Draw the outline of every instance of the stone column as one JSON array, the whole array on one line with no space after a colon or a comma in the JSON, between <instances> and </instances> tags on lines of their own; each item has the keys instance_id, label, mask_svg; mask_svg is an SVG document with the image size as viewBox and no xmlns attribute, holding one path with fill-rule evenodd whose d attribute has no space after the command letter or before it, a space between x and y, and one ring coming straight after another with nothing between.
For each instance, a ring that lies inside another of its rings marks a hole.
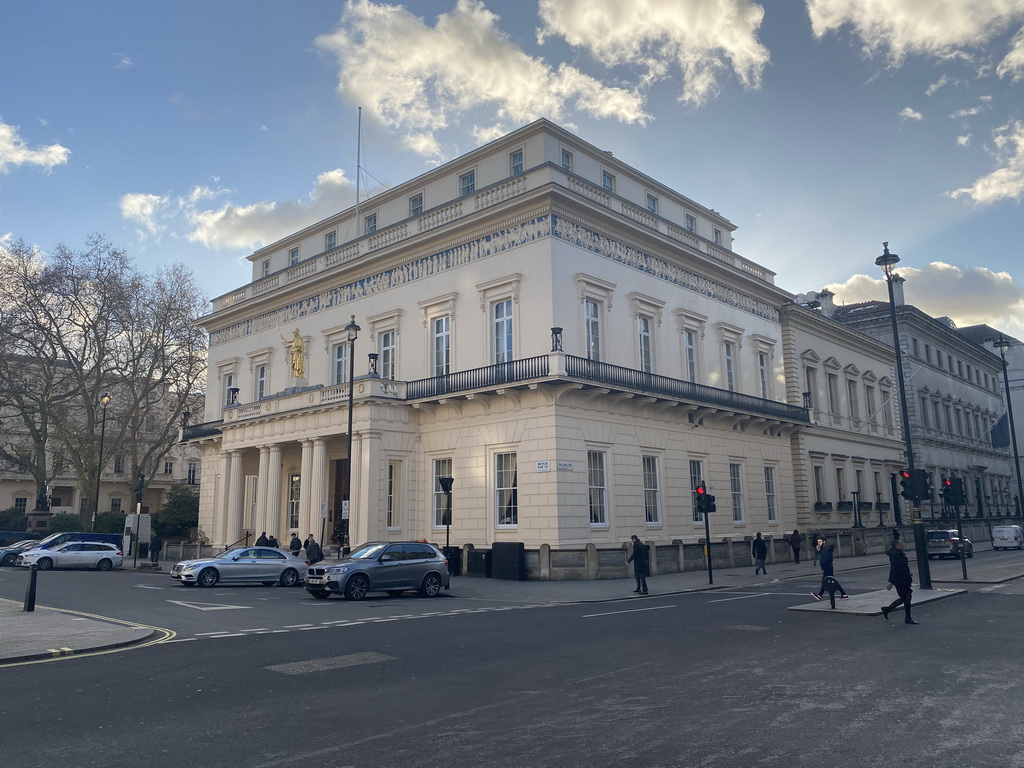
<instances>
[{"instance_id":1,"label":"stone column","mask_svg":"<svg viewBox=\"0 0 1024 768\"><path fill-rule=\"evenodd\" d=\"M240 451L231 451L230 471L227 483L228 487L227 496L227 527L224 545L232 544L242 538L243 532L242 520L244 499L243 488L243 465Z\"/></svg>"},{"instance_id":2,"label":"stone column","mask_svg":"<svg viewBox=\"0 0 1024 768\"><path fill-rule=\"evenodd\" d=\"M229 500L228 493L233 459L235 452L222 450L220 457L220 466L216 496L214 516L216 530L214 534L214 546L218 549L223 549L228 541L228 516Z\"/></svg>"},{"instance_id":3,"label":"stone column","mask_svg":"<svg viewBox=\"0 0 1024 768\"><path fill-rule=\"evenodd\" d=\"M312 504L312 490L313 440L302 440L301 447L300 483L299 513L300 529L299 537L304 540L309 533L313 533L316 539L319 530L313 525L311 508Z\"/></svg>"},{"instance_id":4,"label":"stone column","mask_svg":"<svg viewBox=\"0 0 1024 768\"><path fill-rule=\"evenodd\" d=\"M267 531L268 535L276 534L271 525L271 521L268 517L267 491L269 464L269 446L262 446L259 450L259 460L255 502L256 506L256 515L255 526L258 532Z\"/></svg>"},{"instance_id":5,"label":"stone column","mask_svg":"<svg viewBox=\"0 0 1024 768\"><path fill-rule=\"evenodd\" d=\"M292 531L287 527L288 520L282 517L281 504L281 477L282 449L279 444L271 444L268 449L268 461L266 483L266 509L268 533L273 531L282 545L287 547L287 541L286 536Z\"/></svg>"},{"instance_id":6,"label":"stone column","mask_svg":"<svg viewBox=\"0 0 1024 768\"><path fill-rule=\"evenodd\" d=\"M309 491L309 509L311 530L319 543L324 546L324 539L329 539L331 531L326 529L321 509L323 503L327 502L327 456L326 441L322 438L313 439L312 450L310 480L308 485Z\"/></svg>"}]
</instances>

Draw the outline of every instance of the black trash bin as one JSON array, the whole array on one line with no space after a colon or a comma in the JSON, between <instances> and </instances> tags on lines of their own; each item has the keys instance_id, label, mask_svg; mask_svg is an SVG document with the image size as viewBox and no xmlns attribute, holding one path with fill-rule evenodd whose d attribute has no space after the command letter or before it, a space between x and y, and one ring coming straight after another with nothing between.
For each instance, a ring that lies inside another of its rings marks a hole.
<instances>
[{"instance_id":1,"label":"black trash bin","mask_svg":"<svg viewBox=\"0 0 1024 768\"><path fill-rule=\"evenodd\" d=\"M525 551L525 545L521 542L493 542L492 547L492 556L491 575L496 579L519 580L526 580Z\"/></svg>"},{"instance_id":2,"label":"black trash bin","mask_svg":"<svg viewBox=\"0 0 1024 768\"><path fill-rule=\"evenodd\" d=\"M470 550L467 554L467 576L491 578L492 573L492 555L490 550Z\"/></svg>"},{"instance_id":3,"label":"black trash bin","mask_svg":"<svg viewBox=\"0 0 1024 768\"><path fill-rule=\"evenodd\" d=\"M461 576L461 548L457 547L448 546L442 548L443 553L447 559L449 572L451 576Z\"/></svg>"}]
</instances>

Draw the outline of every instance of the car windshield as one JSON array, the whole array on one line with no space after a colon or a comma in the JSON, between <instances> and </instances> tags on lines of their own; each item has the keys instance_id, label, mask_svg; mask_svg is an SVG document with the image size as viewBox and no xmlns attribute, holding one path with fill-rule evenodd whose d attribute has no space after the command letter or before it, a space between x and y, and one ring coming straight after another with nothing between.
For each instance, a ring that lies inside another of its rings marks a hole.
<instances>
[{"instance_id":1,"label":"car windshield","mask_svg":"<svg viewBox=\"0 0 1024 768\"><path fill-rule=\"evenodd\" d=\"M366 545L352 552L348 557L351 559L375 559L386 545L383 543L372 544Z\"/></svg>"}]
</instances>

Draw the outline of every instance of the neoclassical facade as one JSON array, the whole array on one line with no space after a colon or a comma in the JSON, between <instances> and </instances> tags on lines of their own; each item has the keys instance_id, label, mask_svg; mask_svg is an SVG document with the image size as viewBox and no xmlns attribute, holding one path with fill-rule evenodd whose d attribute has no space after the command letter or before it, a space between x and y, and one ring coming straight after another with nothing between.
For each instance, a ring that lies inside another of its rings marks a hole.
<instances>
[{"instance_id":1,"label":"neoclassical facade","mask_svg":"<svg viewBox=\"0 0 1024 768\"><path fill-rule=\"evenodd\" d=\"M254 533L315 535L345 529L351 543L377 539L424 539L485 547L502 540L558 549L617 545L634 533L655 542L696 541L704 536L704 521L693 511L693 489L703 481L718 500L710 523L713 538L780 535L794 526L793 434L811 424L806 407L787 401L779 308L792 296L774 285L774 273L732 251L732 223L544 119L251 254L252 281L215 301L203 324L210 333L208 395L204 422L188 427L184 437L204 451L200 528L214 544L227 545ZM451 524L448 528L440 477L453 477Z\"/></svg>"}]
</instances>

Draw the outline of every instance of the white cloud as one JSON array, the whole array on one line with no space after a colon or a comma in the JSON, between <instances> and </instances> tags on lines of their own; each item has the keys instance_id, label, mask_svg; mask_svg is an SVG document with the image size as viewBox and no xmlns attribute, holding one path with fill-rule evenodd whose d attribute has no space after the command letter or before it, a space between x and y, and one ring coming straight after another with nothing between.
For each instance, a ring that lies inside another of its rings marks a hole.
<instances>
[{"instance_id":1,"label":"white cloud","mask_svg":"<svg viewBox=\"0 0 1024 768\"><path fill-rule=\"evenodd\" d=\"M819 38L850 24L860 38L866 55L886 54L892 64L899 66L908 55L917 54L946 58L969 59L972 51L982 46L1024 19L1024 0L905 0L895 3L888 0L805 0L814 35Z\"/></svg>"},{"instance_id":2,"label":"white cloud","mask_svg":"<svg viewBox=\"0 0 1024 768\"><path fill-rule=\"evenodd\" d=\"M956 137L956 144L963 147L970 146L971 140L971 134L967 134Z\"/></svg>"},{"instance_id":3,"label":"white cloud","mask_svg":"<svg viewBox=\"0 0 1024 768\"><path fill-rule=\"evenodd\" d=\"M485 106L494 110L495 122L523 123L544 116L561 121L570 109L632 123L642 123L648 119L640 94L615 87L608 87L565 63L555 68L524 53L497 28L499 17L487 10L480 0L458 0L452 12L440 15L433 28L399 5L377 5L367 0L348 0L339 30L317 38L317 46L339 58L339 92L349 102L361 105L384 124L404 134L407 146L435 156L441 151L435 135L469 109Z\"/></svg>"},{"instance_id":4,"label":"white cloud","mask_svg":"<svg viewBox=\"0 0 1024 768\"><path fill-rule=\"evenodd\" d=\"M685 3L673 0L539 0L539 11L543 24L538 33L541 43L548 36L561 36L572 46L582 48L607 67L626 65L639 66L645 70L641 79L645 85L670 76L671 65L677 65L684 75L679 100L696 107L715 97L720 89L720 80L730 69L745 87L758 89L763 71L770 61L769 51L756 39L765 9L749 0L691 0Z\"/></svg>"},{"instance_id":5,"label":"white cloud","mask_svg":"<svg viewBox=\"0 0 1024 768\"><path fill-rule=\"evenodd\" d=\"M957 81L946 75L942 75L937 81L929 85L925 93L927 96L931 96L944 87L951 84L956 84Z\"/></svg>"},{"instance_id":6,"label":"white cloud","mask_svg":"<svg viewBox=\"0 0 1024 768\"><path fill-rule=\"evenodd\" d=\"M168 198L150 194L131 193L122 196L119 205L122 217L142 227L144 232L139 234L156 236L165 228L158 223L158 218L161 212L167 208L170 202Z\"/></svg>"},{"instance_id":7,"label":"white cloud","mask_svg":"<svg viewBox=\"0 0 1024 768\"><path fill-rule=\"evenodd\" d=\"M973 185L955 190L949 194L955 199L966 197L979 204L986 204L1008 199L1020 199L1024 194L1024 122L1016 121L996 129L993 142L994 147L992 153L1001 165L997 170L975 181Z\"/></svg>"},{"instance_id":8,"label":"white cloud","mask_svg":"<svg viewBox=\"0 0 1024 768\"><path fill-rule=\"evenodd\" d=\"M1021 319L1024 315L1024 292L1007 272L995 272L983 267L972 267L934 262L921 269L898 267L897 271L906 281L904 288L906 302L935 317L948 316L959 326L964 326L985 323L1016 335L1024 329ZM845 282L828 286L836 295L836 304L848 304L872 300L888 301L887 288L884 279L865 275L854 275Z\"/></svg>"},{"instance_id":9,"label":"white cloud","mask_svg":"<svg viewBox=\"0 0 1024 768\"><path fill-rule=\"evenodd\" d=\"M1011 45L1011 50L996 68L996 72L999 77L1009 77L1013 83L1024 78L1024 28L1014 36Z\"/></svg>"},{"instance_id":10,"label":"white cloud","mask_svg":"<svg viewBox=\"0 0 1024 768\"><path fill-rule=\"evenodd\" d=\"M923 114L920 112L908 107L906 107L900 111L899 115L901 122L905 122L909 120L919 121L923 120Z\"/></svg>"},{"instance_id":11,"label":"white cloud","mask_svg":"<svg viewBox=\"0 0 1024 768\"><path fill-rule=\"evenodd\" d=\"M127 69L135 66L135 62L128 54L120 53L112 53L116 60L115 68L120 69Z\"/></svg>"},{"instance_id":12,"label":"white cloud","mask_svg":"<svg viewBox=\"0 0 1024 768\"><path fill-rule=\"evenodd\" d=\"M22 137L18 135L18 128L4 123L0 118L0 173L7 173L11 166L32 165L41 167L49 171L58 165L66 164L71 150L58 144L53 144L37 148L29 148Z\"/></svg>"}]
</instances>

